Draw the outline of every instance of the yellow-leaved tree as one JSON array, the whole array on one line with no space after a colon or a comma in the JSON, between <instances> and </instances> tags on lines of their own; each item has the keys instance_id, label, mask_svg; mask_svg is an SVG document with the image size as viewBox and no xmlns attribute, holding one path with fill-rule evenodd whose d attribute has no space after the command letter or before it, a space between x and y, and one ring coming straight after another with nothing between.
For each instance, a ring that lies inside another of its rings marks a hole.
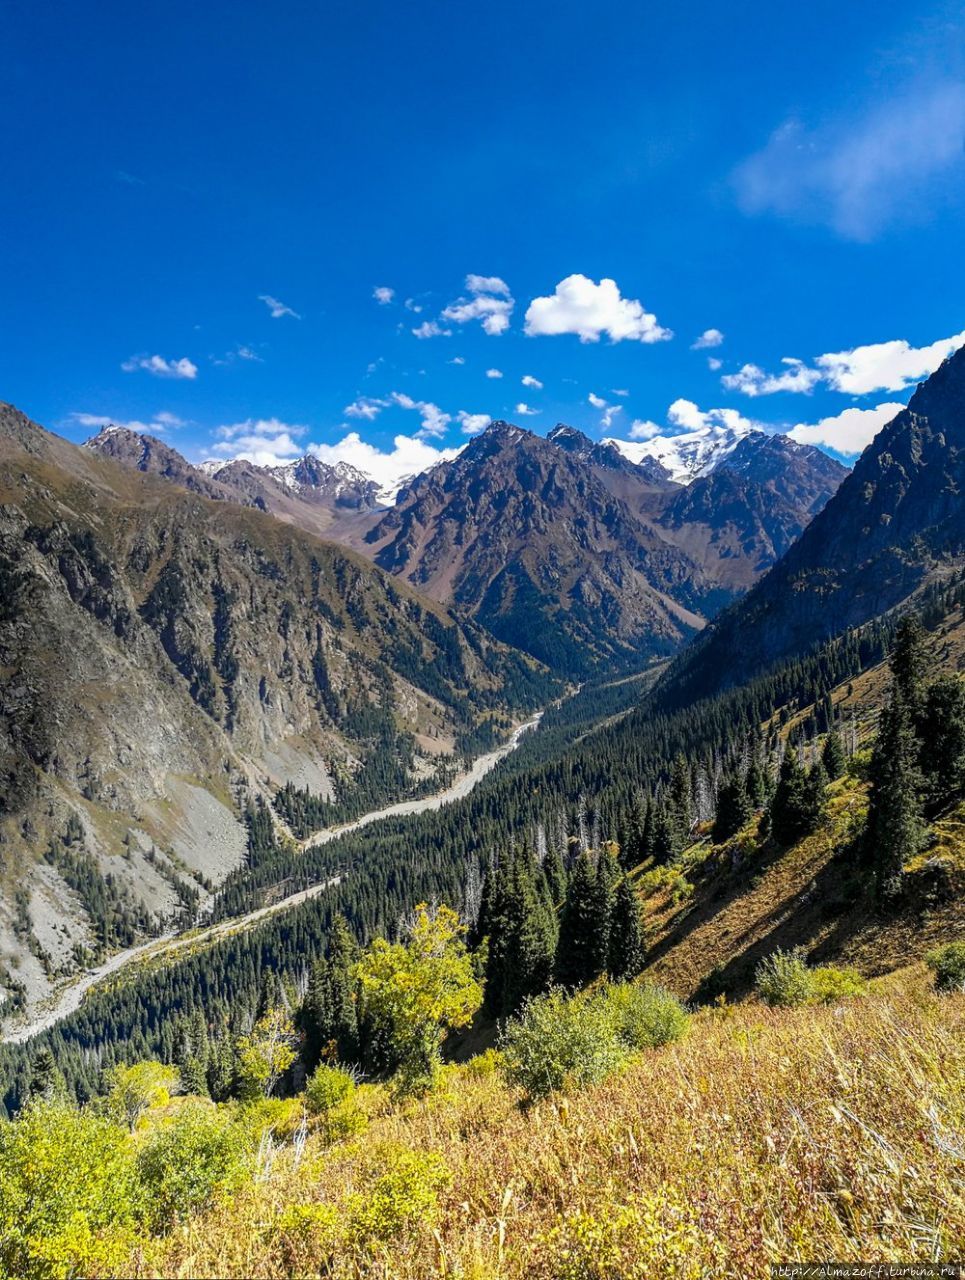
<instances>
[{"instance_id":1,"label":"yellow-leaved tree","mask_svg":"<svg viewBox=\"0 0 965 1280\"><path fill-rule=\"evenodd\" d=\"M440 1059L441 1043L448 1031L468 1025L482 1002L482 987L474 976L472 961L464 941L465 929L455 912L443 905L431 911L423 902L416 909L414 922L404 941L393 944L379 937L366 948L355 970L362 991L364 1014L380 1035L386 1036L398 1064L397 1083L404 1092L419 1092L432 1086Z\"/></svg>"},{"instance_id":2,"label":"yellow-leaved tree","mask_svg":"<svg viewBox=\"0 0 965 1280\"><path fill-rule=\"evenodd\" d=\"M270 1096L278 1082L294 1061L298 1037L287 1013L278 1007L270 1009L255 1025L249 1035L240 1037L237 1042L238 1066L242 1095L249 1100L260 1095Z\"/></svg>"}]
</instances>

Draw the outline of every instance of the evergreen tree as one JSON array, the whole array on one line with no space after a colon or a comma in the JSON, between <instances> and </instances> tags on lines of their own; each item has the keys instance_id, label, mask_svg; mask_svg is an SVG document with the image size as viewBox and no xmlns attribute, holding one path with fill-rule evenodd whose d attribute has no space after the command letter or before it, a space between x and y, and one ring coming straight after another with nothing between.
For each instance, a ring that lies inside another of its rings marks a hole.
<instances>
[{"instance_id":1,"label":"evergreen tree","mask_svg":"<svg viewBox=\"0 0 965 1280\"><path fill-rule=\"evenodd\" d=\"M33 1101L51 1101L64 1095L66 1088L63 1076L49 1047L44 1046L37 1050L32 1059L27 1087L27 1095Z\"/></svg>"},{"instance_id":2,"label":"evergreen tree","mask_svg":"<svg viewBox=\"0 0 965 1280\"><path fill-rule=\"evenodd\" d=\"M559 851L554 845L548 852L543 867L543 876L548 890L549 896L554 908L559 908L565 899L567 882L567 874Z\"/></svg>"},{"instance_id":3,"label":"evergreen tree","mask_svg":"<svg viewBox=\"0 0 965 1280\"><path fill-rule=\"evenodd\" d=\"M798 760L796 751L789 748L782 763L777 786L770 807L770 831L779 844L790 845L812 832L820 821L824 811L827 776L820 762L816 762L808 772L804 770Z\"/></svg>"},{"instance_id":4,"label":"evergreen tree","mask_svg":"<svg viewBox=\"0 0 965 1280\"><path fill-rule=\"evenodd\" d=\"M642 971L645 957L645 937L642 910L639 897L629 877L625 875L619 881L615 889L611 922L607 970L611 978L617 981L631 979Z\"/></svg>"},{"instance_id":5,"label":"evergreen tree","mask_svg":"<svg viewBox=\"0 0 965 1280\"><path fill-rule=\"evenodd\" d=\"M839 735L835 729L831 729L824 742L821 755L821 761L829 779L832 781L841 776L845 769L847 761L845 751Z\"/></svg>"},{"instance_id":6,"label":"evergreen tree","mask_svg":"<svg viewBox=\"0 0 965 1280\"><path fill-rule=\"evenodd\" d=\"M752 815L753 807L744 778L739 772L735 771L725 776L718 790L717 810L712 831L712 838L715 843L721 843L731 838L745 825Z\"/></svg>"},{"instance_id":7,"label":"evergreen tree","mask_svg":"<svg viewBox=\"0 0 965 1280\"><path fill-rule=\"evenodd\" d=\"M564 985L572 987L582 986L598 974L599 945L593 934L599 919L599 895L595 870L585 852L578 857L571 874L561 915L555 967L557 979Z\"/></svg>"},{"instance_id":8,"label":"evergreen tree","mask_svg":"<svg viewBox=\"0 0 965 1280\"><path fill-rule=\"evenodd\" d=\"M928 665L924 640L925 634L917 615L911 614L903 618L897 627L891 658L891 667L894 695L903 702L908 711L913 725L917 726L922 714L924 698L924 680Z\"/></svg>"},{"instance_id":9,"label":"evergreen tree","mask_svg":"<svg viewBox=\"0 0 965 1280\"><path fill-rule=\"evenodd\" d=\"M688 842L694 818L693 809L693 794L691 773L685 758L678 754L673 765L666 807L669 819L672 826L676 851L682 850Z\"/></svg>"},{"instance_id":10,"label":"evergreen tree","mask_svg":"<svg viewBox=\"0 0 965 1280\"><path fill-rule=\"evenodd\" d=\"M965 783L965 685L958 676L947 675L938 678L928 686L925 696L920 729L920 761L924 782L926 805L930 813L935 813L961 794Z\"/></svg>"},{"instance_id":11,"label":"evergreen tree","mask_svg":"<svg viewBox=\"0 0 965 1280\"><path fill-rule=\"evenodd\" d=\"M896 683L893 688L891 702L882 714L870 768L871 789L866 837L867 857L874 871L876 887L879 898L892 896L899 891L904 864L921 850L925 835L921 799L922 779L918 764L919 748L910 708Z\"/></svg>"},{"instance_id":12,"label":"evergreen tree","mask_svg":"<svg viewBox=\"0 0 965 1280\"><path fill-rule=\"evenodd\" d=\"M590 978L595 978L606 971L608 962L610 938L615 886L619 875L619 868L611 849L605 848L599 854L594 882L593 915L591 927Z\"/></svg>"},{"instance_id":13,"label":"evergreen tree","mask_svg":"<svg viewBox=\"0 0 965 1280\"><path fill-rule=\"evenodd\" d=\"M516 1012L526 997L544 990L549 984L552 977L556 938L555 921L546 900L536 889L534 863L521 856L516 856L502 881L500 899L496 904L488 937L485 996L488 1009L497 1016L506 1016Z\"/></svg>"},{"instance_id":14,"label":"evergreen tree","mask_svg":"<svg viewBox=\"0 0 965 1280\"><path fill-rule=\"evenodd\" d=\"M305 998L299 1011L298 1023L305 1037L303 1051L307 1069L312 1070L323 1056L333 1055L341 1062L353 1062L359 1054L359 1042L355 982L353 970L358 957L357 944L343 916L339 915L334 919L326 953L312 968Z\"/></svg>"}]
</instances>

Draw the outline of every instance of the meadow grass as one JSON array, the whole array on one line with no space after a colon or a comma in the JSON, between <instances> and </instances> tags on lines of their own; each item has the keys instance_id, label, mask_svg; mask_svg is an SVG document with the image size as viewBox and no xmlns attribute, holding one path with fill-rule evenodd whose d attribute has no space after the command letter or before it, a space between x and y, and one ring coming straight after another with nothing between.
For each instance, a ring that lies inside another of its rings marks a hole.
<instances>
[{"instance_id":1,"label":"meadow grass","mask_svg":"<svg viewBox=\"0 0 965 1280\"><path fill-rule=\"evenodd\" d=\"M875 982L867 996L798 1009L768 1009L756 1001L700 1011L682 1041L638 1054L604 1083L522 1107L520 1094L505 1085L496 1053L444 1071L437 1093L419 1102L393 1106L382 1086L359 1088L358 1103L370 1116L367 1130L331 1147L313 1133L301 1152L285 1146L266 1162L259 1181L218 1210L190 1220L164 1240L137 1249L124 1272L141 1276L296 1276L568 1280L766 1276L769 1263L799 1260L894 1261L961 1259L965 1251L965 995L936 996L923 966Z\"/></svg>"}]
</instances>

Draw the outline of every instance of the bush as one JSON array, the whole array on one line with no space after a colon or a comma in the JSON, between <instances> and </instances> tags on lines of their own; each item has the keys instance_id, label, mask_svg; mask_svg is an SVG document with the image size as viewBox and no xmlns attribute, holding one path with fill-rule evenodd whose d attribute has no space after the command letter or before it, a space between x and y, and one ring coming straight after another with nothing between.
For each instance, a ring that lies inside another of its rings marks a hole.
<instances>
[{"instance_id":1,"label":"bush","mask_svg":"<svg viewBox=\"0 0 965 1280\"><path fill-rule=\"evenodd\" d=\"M155 1226L163 1229L180 1219L209 1206L217 1199L231 1194L250 1176L252 1168L252 1143L233 1115L212 1106L192 1103L183 1107L172 1122L157 1129L139 1152L138 1166Z\"/></svg>"},{"instance_id":2,"label":"bush","mask_svg":"<svg viewBox=\"0 0 965 1280\"><path fill-rule=\"evenodd\" d=\"M687 1028L688 1014L679 1000L659 985L647 983L621 983L606 988L601 998L606 1000L615 1018L617 1035L630 1048L635 1050L653 1048L679 1039Z\"/></svg>"},{"instance_id":3,"label":"bush","mask_svg":"<svg viewBox=\"0 0 965 1280\"><path fill-rule=\"evenodd\" d=\"M866 989L865 979L853 968L826 966L812 970L806 965L800 948L790 952L777 951L758 965L755 982L758 993L770 1006L797 1007L817 1003L832 1003L837 1000L863 994Z\"/></svg>"},{"instance_id":4,"label":"bush","mask_svg":"<svg viewBox=\"0 0 965 1280\"><path fill-rule=\"evenodd\" d=\"M359 1239L371 1241L388 1241L420 1222L431 1224L437 1216L438 1193L451 1183L451 1173L443 1158L436 1153L399 1150L391 1155L387 1169L367 1192L352 1197L351 1212L353 1231Z\"/></svg>"},{"instance_id":5,"label":"bush","mask_svg":"<svg viewBox=\"0 0 965 1280\"><path fill-rule=\"evenodd\" d=\"M800 948L789 952L777 950L758 965L755 975L756 991L768 1005L783 1007L799 1007L812 1001L814 996L813 977L805 962Z\"/></svg>"},{"instance_id":6,"label":"bush","mask_svg":"<svg viewBox=\"0 0 965 1280\"><path fill-rule=\"evenodd\" d=\"M830 966L816 968L811 975L814 1001L824 1003L832 1003L837 1000L864 994L866 987L865 979L853 968L841 968Z\"/></svg>"},{"instance_id":7,"label":"bush","mask_svg":"<svg viewBox=\"0 0 965 1280\"><path fill-rule=\"evenodd\" d=\"M510 1083L521 1086L531 1098L541 1097L569 1086L582 1086L600 1081L618 1067L625 1056L625 1047L617 1033L617 1020L610 1002L599 996L587 996L568 999L561 990L556 989L525 1002L519 1017L509 1022L501 1037L505 1073Z\"/></svg>"},{"instance_id":8,"label":"bush","mask_svg":"<svg viewBox=\"0 0 965 1280\"><path fill-rule=\"evenodd\" d=\"M32 1280L58 1280L79 1275L119 1274L133 1241L142 1203L135 1170L133 1142L123 1126L90 1110L81 1112L60 1101L30 1104L14 1122L0 1122L0 1274Z\"/></svg>"},{"instance_id":9,"label":"bush","mask_svg":"<svg viewBox=\"0 0 965 1280\"><path fill-rule=\"evenodd\" d=\"M321 1064L315 1070L305 1089L305 1102L310 1113L317 1115L326 1113L349 1100L354 1094L356 1086L354 1077L348 1071L336 1066Z\"/></svg>"},{"instance_id":10,"label":"bush","mask_svg":"<svg viewBox=\"0 0 965 1280\"><path fill-rule=\"evenodd\" d=\"M931 951L926 957L926 963L935 975L935 986L938 991L945 992L960 991L965 992L965 942L954 942L942 946Z\"/></svg>"}]
</instances>

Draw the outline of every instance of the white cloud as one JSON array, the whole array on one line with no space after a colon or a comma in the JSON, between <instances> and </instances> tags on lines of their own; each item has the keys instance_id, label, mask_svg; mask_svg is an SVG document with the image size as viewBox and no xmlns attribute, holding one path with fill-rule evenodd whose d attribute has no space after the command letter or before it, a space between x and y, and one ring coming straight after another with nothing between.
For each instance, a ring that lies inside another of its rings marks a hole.
<instances>
[{"instance_id":1,"label":"white cloud","mask_svg":"<svg viewBox=\"0 0 965 1280\"><path fill-rule=\"evenodd\" d=\"M691 350L699 350L718 347L724 342L724 335L719 329L713 328L707 328L691 345Z\"/></svg>"},{"instance_id":2,"label":"white cloud","mask_svg":"<svg viewBox=\"0 0 965 1280\"><path fill-rule=\"evenodd\" d=\"M752 397L780 392L798 392L809 393L822 378L822 372L807 366L799 359L792 357L783 357L781 363L787 366L784 372L776 375L768 374L755 364L746 364L735 374L724 375L720 380L723 386L731 390L737 390Z\"/></svg>"},{"instance_id":3,"label":"white cloud","mask_svg":"<svg viewBox=\"0 0 965 1280\"><path fill-rule=\"evenodd\" d=\"M855 395L862 395L878 390L897 391L928 376L938 368L942 361L965 343L965 331L920 348L914 348L904 339L856 347L852 350L822 355L815 360L832 389Z\"/></svg>"},{"instance_id":4,"label":"white cloud","mask_svg":"<svg viewBox=\"0 0 965 1280\"><path fill-rule=\"evenodd\" d=\"M264 419L251 419L218 427L215 432L216 442L212 447L212 452L226 458L243 458L258 465L269 466L278 465L301 456L303 450L298 441L309 429L303 425L286 423L276 418Z\"/></svg>"},{"instance_id":5,"label":"white cloud","mask_svg":"<svg viewBox=\"0 0 965 1280\"><path fill-rule=\"evenodd\" d=\"M539 414L541 410L531 407L524 402L520 402L515 405L514 412L520 416L534 416Z\"/></svg>"},{"instance_id":6,"label":"white cloud","mask_svg":"<svg viewBox=\"0 0 965 1280\"><path fill-rule=\"evenodd\" d=\"M628 433L631 439L639 441L645 441L653 438L661 434L664 429L659 425L649 420L634 420L631 424Z\"/></svg>"},{"instance_id":7,"label":"white cloud","mask_svg":"<svg viewBox=\"0 0 965 1280\"><path fill-rule=\"evenodd\" d=\"M524 387L542 390L544 385L543 382L531 375L527 374L522 377L521 382Z\"/></svg>"},{"instance_id":8,"label":"white cloud","mask_svg":"<svg viewBox=\"0 0 965 1280\"><path fill-rule=\"evenodd\" d=\"M837 415L825 418L814 424L798 424L786 433L801 444L823 445L846 455L858 454L868 445L881 428L893 419L905 406L899 403L886 402L869 409L849 408Z\"/></svg>"},{"instance_id":9,"label":"white cloud","mask_svg":"<svg viewBox=\"0 0 965 1280\"><path fill-rule=\"evenodd\" d=\"M403 409L418 412L421 416L421 427L416 434L420 437L436 437L444 435L452 420L451 415L443 412L432 402L416 400L405 393L391 392L391 401Z\"/></svg>"},{"instance_id":10,"label":"white cloud","mask_svg":"<svg viewBox=\"0 0 965 1280\"><path fill-rule=\"evenodd\" d=\"M160 411L151 417L150 421L131 420L125 421L118 418L81 412L75 412L70 415L72 420L89 429L100 429L107 426L116 426L139 433L161 434L170 429L174 429L187 425L185 421L176 415L167 411Z\"/></svg>"},{"instance_id":11,"label":"white cloud","mask_svg":"<svg viewBox=\"0 0 965 1280\"><path fill-rule=\"evenodd\" d=\"M588 402L595 408L602 409L607 407L607 401L601 397L591 392L588 396Z\"/></svg>"},{"instance_id":12,"label":"white cloud","mask_svg":"<svg viewBox=\"0 0 965 1280\"><path fill-rule=\"evenodd\" d=\"M605 278L598 284L582 274L573 274L557 284L554 295L533 299L526 312L525 331L529 336L572 334L578 335L582 343L597 342L604 333L615 343L626 339L649 343L670 339L673 333L659 325L655 315L647 313L640 301L623 298L614 280Z\"/></svg>"},{"instance_id":13,"label":"white cloud","mask_svg":"<svg viewBox=\"0 0 965 1280\"><path fill-rule=\"evenodd\" d=\"M867 241L892 222L928 217L947 189L953 193L961 184L963 168L962 138L965 131L965 83L933 80L910 85L903 93L893 91L877 99L862 115L809 129L797 120L789 120L774 132L764 148L743 162L733 175L738 198L746 213L768 213L828 225L844 237Z\"/></svg>"},{"instance_id":14,"label":"white cloud","mask_svg":"<svg viewBox=\"0 0 965 1280\"><path fill-rule=\"evenodd\" d=\"M457 324L463 324L476 320L480 321L485 332L493 337L508 330L514 302L506 282L497 277L485 277L469 273L464 284L471 297L462 297L449 304L442 312L442 318Z\"/></svg>"},{"instance_id":15,"label":"white cloud","mask_svg":"<svg viewBox=\"0 0 965 1280\"><path fill-rule=\"evenodd\" d=\"M489 414L483 413L470 413L461 409L456 416L464 434L469 435L476 435L483 431L489 425L491 418Z\"/></svg>"},{"instance_id":16,"label":"white cloud","mask_svg":"<svg viewBox=\"0 0 965 1280\"><path fill-rule=\"evenodd\" d=\"M500 277L486 277L475 274L470 274L466 276L465 286L472 294L479 294L483 293L501 295L510 298L510 288Z\"/></svg>"},{"instance_id":17,"label":"white cloud","mask_svg":"<svg viewBox=\"0 0 965 1280\"><path fill-rule=\"evenodd\" d=\"M411 330L413 334L417 339L427 339L438 336L451 336L451 330L446 329L439 325L439 323L433 320L428 320Z\"/></svg>"},{"instance_id":18,"label":"white cloud","mask_svg":"<svg viewBox=\"0 0 965 1280\"><path fill-rule=\"evenodd\" d=\"M437 449L420 438L401 434L394 437L392 449L383 451L362 439L354 430L334 445L313 443L308 446L308 451L326 463L346 462L368 475L379 484L386 500L392 500L402 482L442 461L450 460L458 455L460 448Z\"/></svg>"},{"instance_id":19,"label":"white cloud","mask_svg":"<svg viewBox=\"0 0 965 1280\"><path fill-rule=\"evenodd\" d=\"M446 362L453 365L460 366L465 365L465 357L457 356Z\"/></svg>"},{"instance_id":20,"label":"white cloud","mask_svg":"<svg viewBox=\"0 0 965 1280\"><path fill-rule=\"evenodd\" d=\"M164 378L194 380L198 372L198 368L192 361L185 357L178 359L167 360L159 355L136 355L123 362L121 367L124 371L131 372L141 370L148 372L155 376Z\"/></svg>"},{"instance_id":21,"label":"white cloud","mask_svg":"<svg viewBox=\"0 0 965 1280\"><path fill-rule=\"evenodd\" d=\"M719 371L722 367L723 363L721 359L714 357L708 357L707 362L708 368L712 371Z\"/></svg>"},{"instance_id":22,"label":"white cloud","mask_svg":"<svg viewBox=\"0 0 965 1280\"><path fill-rule=\"evenodd\" d=\"M375 419L381 411L389 402L385 400L372 397L360 396L343 410L346 416L371 421Z\"/></svg>"},{"instance_id":23,"label":"white cloud","mask_svg":"<svg viewBox=\"0 0 965 1280\"><path fill-rule=\"evenodd\" d=\"M373 290L373 297L380 306L390 305L393 301L395 296L395 290L387 286L376 286Z\"/></svg>"},{"instance_id":24,"label":"white cloud","mask_svg":"<svg viewBox=\"0 0 965 1280\"><path fill-rule=\"evenodd\" d=\"M491 368L486 370L486 377L490 379L500 379L504 376L502 371L496 368Z\"/></svg>"},{"instance_id":25,"label":"white cloud","mask_svg":"<svg viewBox=\"0 0 965 1280\"><path fill-rule=\"evenodd\" d=\"M278 299L270 295L259 295L259 300L263 301L269 309L272 318L281 318L287 316L297 319L302 318L299 314Z\"/></svg>"},{"instance_id":26,"label":"white cloud","mask_svg":"<svg viewBox=\"0 0 965 1280\"><path fill-rule=\"evenodd\" d=\"M247 345L239 345L237 349L237 356L241 359L247 361L262 362L262 359L253 348Z\"/></svg>"},{"instance_id":27,"label":"white cloud","mask_svg":"<svg viewBox=\"0 0 965 1280\"><path fill-rule=\"evenodd\" d=\"M422 305L418 303L412 298L406 298L403 304L405 308L415 314L421 313L424 309Z\"/></svg>"},{"instance_id":28,"label":"white cloud","mask_svg":"<svg viewBox=\"0 0 965 1280\"><path fill-rule=\"evenodd\" d=\"M760 429L760 424L742 416L738 410L727 408L713 408L702 412L694 402L680 397L670 405L667 412L668 422L674 427L687 431L702 430L710 427L727 428L738 430Z\"/></svg>"},{"instance_id":29,"label":"white cloud","mask_svg":"<svg viewBox=\"0 0 965 1280\"><path fill-rule=\"evenodd\" d=\"M629 396L629 390L624 388L612 388L612 394L624 398Z\"/></svg>"}]
</instances>

